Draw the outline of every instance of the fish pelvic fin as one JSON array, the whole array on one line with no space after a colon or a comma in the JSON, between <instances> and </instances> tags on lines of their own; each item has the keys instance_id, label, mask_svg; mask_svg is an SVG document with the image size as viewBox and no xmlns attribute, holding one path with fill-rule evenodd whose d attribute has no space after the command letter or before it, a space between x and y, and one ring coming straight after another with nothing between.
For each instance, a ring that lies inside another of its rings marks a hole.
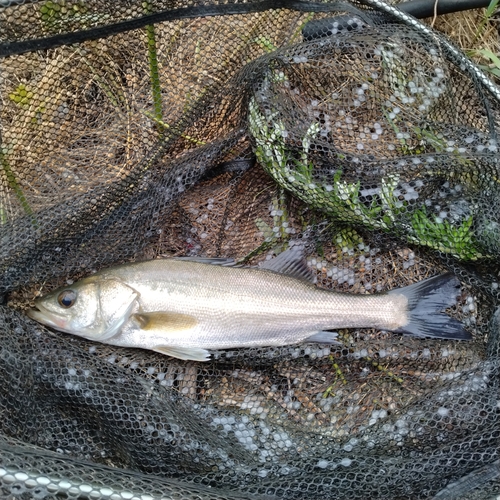
<instances>
[{"instance_id":1,"label":"fish pelvic fin","mask_svg":"<svg viewBox=\"0 0 500 500\"><path fill-rule=\"evenodd\" d=\"M189 360L205 362L209 360L211 355L207 350L200 348L188 348L169 346L157 346L152 349L156 352L180 359L185 360Z\"/></svg>"},{"instance_id":2,"label":"fish pelvic fin","mask_svg":"<svg viewBox=\"0 0 500 500\"><path fill-rule=\"evenodd\" d=\"M425 337L441 339L472 340L471 334L465 330L462 323L442 312L445 309L454 305L460 290L460 282L453 274L448 273L421 281L415 284L389 292L389 294L403 294L408 300L407 312L408 316L408 323L394 331L400 333L413 335L419 337Z\"/></svg>"}]
</instances>

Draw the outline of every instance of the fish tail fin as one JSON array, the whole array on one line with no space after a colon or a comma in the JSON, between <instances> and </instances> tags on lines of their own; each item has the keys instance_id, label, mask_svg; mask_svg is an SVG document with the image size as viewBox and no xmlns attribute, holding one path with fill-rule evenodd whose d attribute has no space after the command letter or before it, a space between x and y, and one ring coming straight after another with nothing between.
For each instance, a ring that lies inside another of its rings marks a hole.
<instances>
[{"instance_id":1,"label":"fish tail fin","mask_svg":"<svg viewBox=\"0 0 500 500\"><path fill-rule=\"evenodd\" d=\"M400 289L389 292L391 294L402 294L408 299L408 323L395 331L400 333L409 334L420 337L428 337L442 339L471 340L472 336L465 330L462 323L442 312L445 309L455 304L460 288L459 280L453 274L449 273L437 276Z\"/></svg>"}]
</instances>

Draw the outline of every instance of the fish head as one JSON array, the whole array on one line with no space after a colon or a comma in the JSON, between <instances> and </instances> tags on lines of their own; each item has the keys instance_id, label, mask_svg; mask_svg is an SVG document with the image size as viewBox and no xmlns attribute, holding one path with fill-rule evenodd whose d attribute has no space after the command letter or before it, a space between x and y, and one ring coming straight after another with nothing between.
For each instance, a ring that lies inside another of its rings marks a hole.
<instances>
[{"instance_id":1,"label":"fish head","mask_svg":"<svg viewBox=\"0 0 500 500\"><path fill-rule=\"evenodd\" d=\"M57 330L81 336L91 340L103 341L112 337L119 331L132 312L136 304L139 293L121 281L113 278L103 279L90 277L77 282L71 286L60 288L36 300L35 304L36 308L28 311L28 316L41 323Z\"/></svg>"}]
</instances>

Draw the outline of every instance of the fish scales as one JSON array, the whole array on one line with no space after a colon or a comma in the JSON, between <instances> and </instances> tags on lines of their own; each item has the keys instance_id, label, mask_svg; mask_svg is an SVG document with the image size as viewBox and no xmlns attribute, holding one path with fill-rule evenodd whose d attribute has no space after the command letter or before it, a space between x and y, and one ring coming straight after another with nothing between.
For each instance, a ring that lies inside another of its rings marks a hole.
<instances>
[{"instance_id":1,"label":"fish scales","mask_svg":"<svg viewBox=\"0 0 500 500\"><path fill-rule=\"evenodd\" d=\"M377 328L391 330L399 327L407 321L406 314L407 299L401 295L359 295L329 292L307 282L266 270L247 268L232 268L171 259L163 259L143 263L132 270L127 266L117 267L109 275L119 277L140 293L139 303L143 313L164 310L195 316L199 323L189 331L172 332L170 339L173 343L181 341L186 345L210 348L251 347L262 346L264 341L269 345L284 345L301 341L317 331L328 329L363 327L370 325ZM155 276L156 283L152 284L148 276Z\"/></svg>"},{"instance_id":2,"label":"fish scales","mask_svg":"<svg viewBox=\"0 0 500 500\"><path fill-rule=\"evenodd\" d=\"M268 269L236 267L178 259L162 259L121 265L103 270L68 287L61 288L35 301L37 308L27 312L32 318L54 329L113 345L149 349L183 359L206 361L210 358L209 349L278 346L310 341L332 344L336 342L337 332L325 331L340 328L375 328L423 337L468 340L471 336L458 321L441 312L455 303L460 283L451 275L437 276L404 288L380 294L364 294L338 293L319 288L303 278L311 275L295 250L291 249L265 264Z\"/></svg>"}]
</instances>

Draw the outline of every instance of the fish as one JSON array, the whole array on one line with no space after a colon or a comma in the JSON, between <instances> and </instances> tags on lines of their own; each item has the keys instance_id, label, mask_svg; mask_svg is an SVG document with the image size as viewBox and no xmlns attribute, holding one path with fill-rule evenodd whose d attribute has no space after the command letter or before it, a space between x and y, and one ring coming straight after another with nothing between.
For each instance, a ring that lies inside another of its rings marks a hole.
<instances>
[{"instance_id":1,"label":"fish","mask_svg":"<svg viewBox=\"0 0 500 500\"><path fill-rule=\"evenodd\" d=\"M35 308L28 311L28 315L36 321L57 330L111 345L148 349L181 359L200 361L210 360L210 350L291 345L307 341L329 344L338 343L336 328L372 328L415 336L442 339L471 340L471 335L460 322L441 311L455 304L460 287L458 279L450 274L439 275L386 293L360 294L337 292L320 288L312 282L312 274L300 249L292 247L259 267L239 267L224 259L165 258L119 265L102 270L88 277L36 299Z\"/></svg>"}]
</instances>

